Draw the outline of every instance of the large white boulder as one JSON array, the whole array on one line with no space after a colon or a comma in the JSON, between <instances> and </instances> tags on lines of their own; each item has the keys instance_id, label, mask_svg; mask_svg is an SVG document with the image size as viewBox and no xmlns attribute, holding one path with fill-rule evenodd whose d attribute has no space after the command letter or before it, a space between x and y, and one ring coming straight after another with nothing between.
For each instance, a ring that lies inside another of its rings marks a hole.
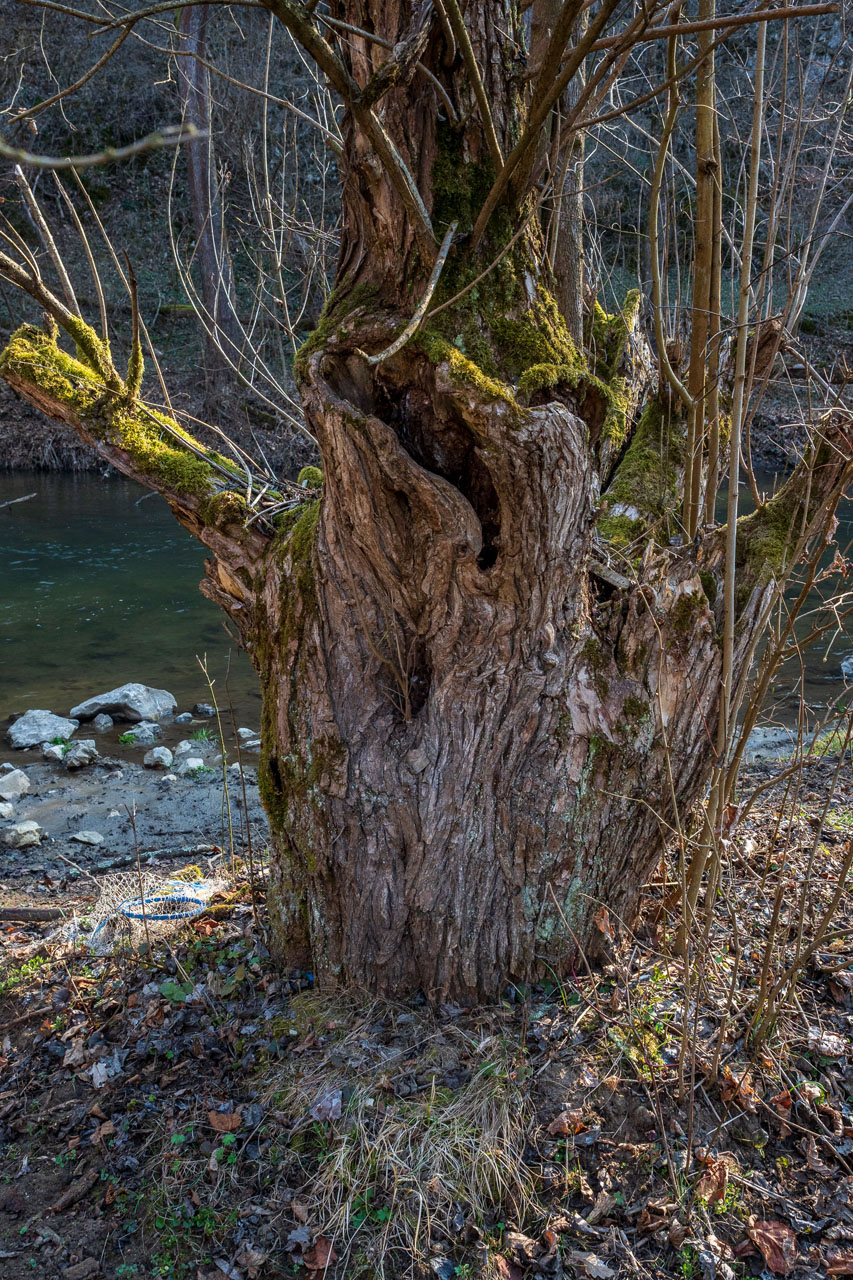
<instances>
[{"instance_id":1,"label":"large white boulder","mask_svg":"<svg viewBox=\"0 0 853 1280\"><path fill-rule=\"evenodd\" d=\"M101 713L109 714L115 719L133 722L144 720L158 721L162 716L173 714L177 708L176 700L168 691L152 688L136 682L130 682L106 693L93 697L73 708L70 714L81 720L89 720Z\"/></svg>"},{"instance_id":2,"label":"large white boulder","mask_svg":"<svg viewBox=\"0 0 853 1280\"><path fill-rule=\"evenodd\" d=\"M13 723L8 730L6 736L13 749L24 749L41 745L56 738L68 739L79 725L79 720L60 717L47 710L28 710Z\"/></svg>"}]
</instances>

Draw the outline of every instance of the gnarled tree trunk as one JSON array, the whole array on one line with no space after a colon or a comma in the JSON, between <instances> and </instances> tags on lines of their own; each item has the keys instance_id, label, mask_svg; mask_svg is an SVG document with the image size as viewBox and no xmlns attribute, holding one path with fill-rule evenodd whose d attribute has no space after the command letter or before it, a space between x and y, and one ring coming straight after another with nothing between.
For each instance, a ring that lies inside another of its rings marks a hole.
<instances>
[{"instance_id":1,"label":"gnarled tree trunk","mask_svg":"<svg viewBox=\"0 0 853 1280\"><path fill-rule=\"evenodd\" d=\"M268 4L318 61L346 103L342 243L337 287L295 367L305 412L322 454L323 488L279 518L276 531L246 526L237 485L195 458L187 472L181 438L140 407L117 374L107 395L88 386L105 353L44 292L22 282L75 337L83 364L58 355L53 339L26 329L14 337L0 368L11 385L100 444L105 456L166 494L179 518L213 550L205 589L235 619L263 684L261 783L276 850L271 904L279 955L312 962L320 981L469 1001L493 997L505 983L566 971L579 949L594 954L611 924L630 923L667 832L701 792L712 768L719 683L723 530L709 530L688 546L674 545L685 423L650 393L633 298L623 314L591 316L587 354L575 345L555 303L530 194L509 181L488 222L480 216L499 166L518 144L531 105L516 66L523 45L515 4L468 2L466 50L455 2L416 9L383 0L348 0L331 15L348 23L346 66L304 9L286 0ZM842 441L742 527L736 669L742 669L773 581L791 559L788 533L829 510L849 473L849 445ZM425 322L399 350L385 354L418 307L444 236L455 225L452 247Z\"/></svg>"}]
</instances>

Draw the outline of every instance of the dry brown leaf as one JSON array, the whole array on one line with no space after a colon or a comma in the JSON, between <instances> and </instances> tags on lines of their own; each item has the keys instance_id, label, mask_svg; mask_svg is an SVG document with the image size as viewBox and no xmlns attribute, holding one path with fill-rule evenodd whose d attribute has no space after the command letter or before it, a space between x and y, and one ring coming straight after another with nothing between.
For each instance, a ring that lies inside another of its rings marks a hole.
<instances>
[{"instance_id":1,"label":"dry brown leaf","mask_svg":"<svg viewBox=\"0 0 853 1280\"><path fill-rule=\"evenodd\" d=\"M216 1132L225 1133L234 1133L240 1128L242 1121L242 1113L238 1111L233 1113L225 1113L213 1111L208 1111L208 1118L211 1126Z\"/></svg>"},{"instance_id":2,"label":"dry brown leaf","mask_svg":"<svg viewBox=\"0 0 853 1280\"><path fill-rule=\"evenodd\" d=\"M687 1235L687 1229L685 1225L679 1222L677 1218L673 1218L669 1226L668 1235L669 1243L676 1251L680 1251L683 1245Z\"/></svg>"},{"instance_id":3,"label":"dry brown leaf","mask_svg":"<svg viewBox=\"0 0 853 1280\"><path fill-rule=\"evenodd\" d=\"M837 1253L825 1263L826 1275L853 1275L853 1253Z\"/></svg>"},{"instance_id":4,"label":"dry brown leaf","mask_svg":"<svg viewBox=\"0 0 853 1280\"><path fill-rule=\"evenodd\" d=\"M809 1168L814 1172L823 1177L831 1178L835 1178L835 1171L822 1160L819 1154L815 1138L810 1137L806 1151L806 1161Z\"/></svg>"},{"instance_id":5,"label":"dry brown leaf","mask_svg":"<svg viewBox=\"0 0 853 1280\"><path fill-rule=\"evenodd\" d=\"M729 1173L728 1167L723 1160L709 1161L708 1166L696 1186L696 1195L709 1206L715 1204L724 1198L727 1188Z\"/></svg>"},{"instance_id":6,"label":"dry brown leaf","mask_svg":"<svg viewBox=\"0 0 853 1280\"><path fill-rule=\"evenodd\" d=\"M667 1226L672 1213L676 1210L677 1206L666 1201L659 1202L649 1201L647 1205L642 1211L637 1221L637 1228L641 1233L650 1234Z\"/></svg>"},{"instance_id":7,"label":"dry brown leaf","mask_svg":"<svg viewBox=\"0 0 853 1280\"><path fill-rule=\"evenodd\" d=\"M778 1221L762 1220L753 1222L748 1228L748 1236L762 1255L768 1268L776 1274L788 1275L796 1263L797 1254L796 1236L792 1228Z\"/></svg>"},{"instance_id":8,"label":"dry brown leaf","mask_svg":"<svg viewBox=\"0 0 853 1280\"><path fill-rule=\"evenodd\" d=\"M593 1252L572 1249L567 1252L566 1259L575 1267L582 1267L586 1275L592 1280L610 1280L618 1274Z\"/></svg>"},{"instance_id":9,"label":"dry brown leaf","mask_svg":"<svg viewBox=\"0 0 853 1280\"><path fill-rule=\"evenodd\" d=\"M789 1135L792 1131L788 1121L790 1117L793 1104L793 1099L789 1090L784 1090L770 1099L770 1103L774 1108L779 1119L779 1136L783 1138Z\"/></svg>"},{"instance_id":10,"label":"dry brown leaf","mask_svg":"<svg viewBox=\"0 0 853 1280\"><path fill-rule=\"evenodd\" d=\"M844 1127L842 1114L829 1104L819 1104L816 1109L828 1122L836 1138L841 1139L843 1135Z\"/></svg>"},{"instance_id":11,"label":"dry brown leaf","mask_svg":"<svg viewBox=\"0 0 853 1280\"><path fill-rule=\"evenodd\" d=\"M537 1259L541 1252L538 1242L522 1233L514 1231L506 1231L502 1238L502 1247L506 1249L514 1262L523 1266Z\"/></svg>"},{"instance_id":12,"label":"dry brown leaf","mask_svg":"<svg viewBox=\"0 0 853 1280\"><path fill-rule=\"evenodd\" d=\"M93 1144L97 1144L108 1137L116 1135L116 1130L115 1126L111 1120L106 1120L96 1128L92 1135L91 1140Z\"/></svg>"},{"instance_id":13,"label":"dry brown leaf","mask_svg":"<svg viewBox=\"0 0 853 1280\"><path fill-rule=\"evenodd\" d=\"M582 1112L574 1110L565 1110L548 1125L548 1133L553 1136L562 1135L576 1135L584 1131L587 1127L582 1118Z\"/></svg>"},{"instance_id":14,"label":"dry brown leaf","mask_svg":"<svg viewBox=\"0 0 853 1280\"><path fill-rule=\"evenodd\" d=\"M494 1264L494 1268L496 1280L522 1280L523 1274L521 1268L510 1262L501 1255L495 1255L492 1260Z\"/></svg>"},{"instance_id":15,"label":"dry brown leaf","mask_svg":"<svg viewBox=\"0 0 853 1280\"><path fill-rule=\"evenodd\" d=\"M720 1087L720 1098L725 1103L735 1101L747 1111L754 1112L758 1105L758 1098L748 1076L741 1071L736 1075L730 1068L725 1067L723 1073L723 1080Z\"/></svg>"},{"instance_id":16,"label":"dry brown leaf","mask_svg":"<svg viewBox=\"0 0 853 1280\"><path fill-rule=\"evenodd\" d=\"M307 1223L309 1214L308 1206L305 1203L298 1200L292 1200L290 1207L294 1217L301 1223Z\"/></svg>"},{"instance_id":17,"label":"dry brown leaf","mask_svg":"<svg viewBox=\"0 0 853 1280\"><path fill-rule=\"evenodd\" d=\"M246 1273L250 1280L256 1280L262 1273L263 1264L266 1262L268 1255L247 1244L243 1244L235 1259L238 1266L246 1269Z\"/></svg>"},{"instance_id":18,"label":"dry brown leaf","mask_svg":"<svg viewBox=\"0 0 853 1280\"><path fill-rule=\"evenodd\" d=\"M316 1239L313 1248L302 1256L303 1265L310 1271L322 1271L328 1268L331 1263L335 1261L337 1256L332 1241L324 1235L319 1235Z\"/></svg>"},{"instance_id":19,"label":"dry brown leaf","mask_svg":"<svg viewBox=\"0 0 853 1280\"><path fill-rule=\"evenodd\" d=\"M835 1058L846 1056L849 1048L848 1042L841 1036L833 1032L824 1030L817 1027L809 1027L807 1034L809 1050L815 1052L824 1057Z\"/></svg>"},{"instance_id":20,"label":"dry brown leaf","mask_svg":"<svg viewBox=\"0 0 853 1280\"><path fill-rule=\"evenodd\" d=\"M594 917L594 922L600 931L607 937L610 942L614 942L614 935L608 912L605 907L601 907Z\"/></svg>"}]
</instances>

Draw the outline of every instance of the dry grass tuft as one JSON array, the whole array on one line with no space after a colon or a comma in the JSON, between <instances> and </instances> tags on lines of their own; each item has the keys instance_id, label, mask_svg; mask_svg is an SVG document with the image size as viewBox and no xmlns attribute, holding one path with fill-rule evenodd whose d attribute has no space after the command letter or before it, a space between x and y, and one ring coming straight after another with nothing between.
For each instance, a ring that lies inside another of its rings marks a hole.
<instances>
[{"instance_id":1,"label":"dry grass tuft","mask_svg":"<svg viewBox=\"0 0 853 1280\"><path fill-rule=\"evenodd\" d=\"M359 1262L377 1277L424 1274L419 1267L437 1246L468 1236L469 1242L482 1237L481 1224L505 1214L521 1226L532 1210L533 1180L524 1159L525 1140L534 1118L519 1045L489 1029L484 1035L403 1006L376 1004L365 1010L306 993L293 1001L294 1030L306 1043L322 1033L323 1051L306 1049L273 1084L277 1115L290 1121L289 1156L279 1171L290 1185L302 1184L298 1196L311 1206L312 1217L340 1256L359 1275Z\"/></svg>"}]
</instances>

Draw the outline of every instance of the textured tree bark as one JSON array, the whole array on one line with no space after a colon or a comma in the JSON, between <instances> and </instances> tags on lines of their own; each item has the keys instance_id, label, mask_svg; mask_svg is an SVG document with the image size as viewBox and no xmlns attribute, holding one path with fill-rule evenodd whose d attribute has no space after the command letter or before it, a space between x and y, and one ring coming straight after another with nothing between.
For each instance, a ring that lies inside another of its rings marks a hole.
<instances>
[{"instance_id":1,"label":"textured tree bark","mask_svg":"<svg viewBox=\"0 0 853 1280\"><path fill-rule=\"evenodd\" d=\"M506 983L564 971L577 952L598 953L610 923L633 922L644 883L661 853L664 836L687 812L710 774L720 672L719 617L711 602L722 565L722 538L713 534L697 551L660 549L647 557L640 583L607 599L588 569L595 547L595 466L584 421L557 402L514 416L510 406L454 384L449 368L409 357L382 372L384 409L328 350L310 358L302 392L323 453L327 476L321 503L305 513L271 560L261 616L271 642L265 650L264 788L280 847L275 896L279 944L312 954L320 977L389 992L420 988L431 998L485 999ZM770 584L744 552L745 599L739 624L738 659L749 650ZM386 409L408 401L431 427L430 457L423 436L414 456L411 421ZM822 484L839 477L830 463Z\"/></svg>"},{"instance_id":2,"label":"textured tree bark","mask_svg":"<svg viewBox=\"0 0 853 1280\"><path fill-rule=\"evenodd\" d=\"M498 208L475 255L471 231L495 177L494 152L508 154L524 115L512 51L522 46L516 5L470 0L464 16L482 87L471 85L471 57L448 47L449 23L430 22L431 8L367 0L334 5L332 16L348 22L346 67L291 0L269 0L351 103L344 118L342 243L337 288L294 367L306 414L323 456L323 489L284 516L273 536L245 523L239 492L221 493L221 472L181 458L181 437L137 404L118 374L92 376L108 356L84 325L52 306L92 366L59 354L52 337L21 329L0 360L0 375L47 412L61 417L119 467L165 493L177 516L213 551L204 588L235 620L264 688L260 783L273 831L272 915L276 950L284 962L312 964L321 982L470 1002L494 997L504 985L567 972L579 951L596 956L612 928L633 922L647 875L711 774L719 683L723 530L701 531L690 545L672 545L684 453L684 424L653 400L638 414L646 380L633 305L613 317L596 310L587 356L573 342L559 309L529 201ZM850 443L839 434L778 496L740 526L736 680L761 623L766 596L804 542L797 531L824 523L850 474ZM454 223L456 240L424 324L408 344L384 358L420 302L439 242Z\"/></svg>"}]
</instances>

